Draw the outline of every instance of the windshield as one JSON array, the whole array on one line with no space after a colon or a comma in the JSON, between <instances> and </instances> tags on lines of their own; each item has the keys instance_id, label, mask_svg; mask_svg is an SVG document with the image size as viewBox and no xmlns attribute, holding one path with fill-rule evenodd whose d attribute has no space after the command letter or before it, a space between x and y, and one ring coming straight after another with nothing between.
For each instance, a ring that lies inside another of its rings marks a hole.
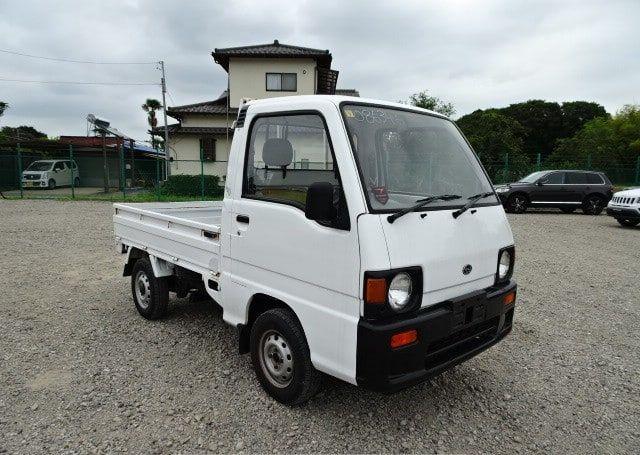
<instances>
[{"instance_id":1,"label":"windshield","mask_svg":"<svg viewBox=\"0 0 640 455\"><path fill-rule=\"evenodd\" d=\"M53 164L53 162L41 161L36 161L32 163L27 167L26 171L45 171L50 170Z\"/></svg>"},{"instance_id":2,"label":"windshield","mask_svg":"<svg viewBox=\"0 0 640 455\"><path fill-rule=\"evenodd\" d=\"M548 172L546 171L538 171L540 172L535 172L526 176L519 180L519 182L526 183L534 183Z\"/></svg>"},{"instance_id":3,"label":"windshield","mask_svg":"<svg viewBox=\"0 0 640 455\"><path fill-rule=\"evenodd\" d=\"M418 200L426 197L442 195L459 195L460 199L435 201L423 209L463 206L469 196L492 191L492 187L472 151L453 122L435 116L398 109L368 105L344 104L342 111L353 149L357 159L369 205L373 211L394 211L415 205ZM478 202L478 205L497 204L495 195Z\"/></svg>"}]
</instances>

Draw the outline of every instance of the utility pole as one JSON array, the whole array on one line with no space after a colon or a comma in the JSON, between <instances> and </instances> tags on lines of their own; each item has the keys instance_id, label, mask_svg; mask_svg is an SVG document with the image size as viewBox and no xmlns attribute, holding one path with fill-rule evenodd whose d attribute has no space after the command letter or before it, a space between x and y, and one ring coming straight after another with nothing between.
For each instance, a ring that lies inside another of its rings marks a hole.
<instances>
[{"instance_id":1,"label":"utility pole","mask_svg":"<svg viewBox=\"0 0 640 455\"><path fill-rule=\"evenodd\" d=\"M169 153L169 143L168 124L167 120L166 97L166 83L165 74L164 61L160 61L159 63L162 75L161 78L162 96L163 112L165 128L164 135L165 167L166 165L166 176L169 176L170 172L169 161L170 156Z\"/></svg>"}]
</instances>

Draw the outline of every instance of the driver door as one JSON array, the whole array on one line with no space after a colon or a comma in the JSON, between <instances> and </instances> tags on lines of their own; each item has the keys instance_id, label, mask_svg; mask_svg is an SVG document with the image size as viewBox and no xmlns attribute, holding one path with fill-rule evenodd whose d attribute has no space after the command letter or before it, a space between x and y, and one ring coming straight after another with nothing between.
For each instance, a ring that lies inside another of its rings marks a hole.
<instances>
[{"instance_id":1,"label":"driver door","mask_svg":"<svg viewBox=\"0 0 640 455\"><path fill-rule=\"evenodd\" d=\"M566 187L564 183L564 172L553 172L546 175L539 180L531 193L531 203L550 203L566 201L568 196Z\"/></svg>"}]
</instances>

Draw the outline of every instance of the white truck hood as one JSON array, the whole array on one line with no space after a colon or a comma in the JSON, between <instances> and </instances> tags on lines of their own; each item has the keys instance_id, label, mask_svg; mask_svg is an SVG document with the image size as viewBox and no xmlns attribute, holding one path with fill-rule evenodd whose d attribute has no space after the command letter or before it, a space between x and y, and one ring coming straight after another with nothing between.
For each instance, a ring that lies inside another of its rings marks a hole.
<instances>
[{"instance_id":1,"label":"white truck hood","mask_svg":"<svg viewBox=\"0 0 640 455\"><path fill-rule=\"evenodd\" d=\"M441 210L410 213L398 219L391 225L386 219L387 215L381 215L381 222L386 240L391 268L414 266L421 266L423 271L423 291L422 308L470 292L488 287L494 284L499 250L514 243L511 230L502 207L497 205L470 209L455 220L452 215L453 210ZM473 268L469 274L463 274L463 269L468 264Z\"/></svg>"},{"instance_id":2,"label":"white truck hood","mask_svg":"<svg viewBox=\"0 0 640 455\"><path fill-rule=\"evenodd\" d=\"M621 191L614 193L613 197L640 197L640 187L638 188L631 188Z\"/></svg>"}]
</instances>

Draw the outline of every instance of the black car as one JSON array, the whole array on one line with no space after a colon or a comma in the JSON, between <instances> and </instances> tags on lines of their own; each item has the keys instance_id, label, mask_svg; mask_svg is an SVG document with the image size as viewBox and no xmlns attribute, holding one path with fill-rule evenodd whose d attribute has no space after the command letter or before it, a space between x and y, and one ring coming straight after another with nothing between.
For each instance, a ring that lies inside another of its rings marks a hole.
<instances>
[{"instance_id":1,"label":"black car","mask_svg":"<svg viewBox=\"0 0 640 455\"><path fill-rule=\"evenodd\" d=\"M523 213L528 208L546 208L550 207L558 208L565 213L571 213L580 207L585 214L594 215L599 215L613 196L613 187L607 176L601 172L574 170L551 170L535 172L516 182L494 187L508 213Z\"/></svg>"}]
</instances>

